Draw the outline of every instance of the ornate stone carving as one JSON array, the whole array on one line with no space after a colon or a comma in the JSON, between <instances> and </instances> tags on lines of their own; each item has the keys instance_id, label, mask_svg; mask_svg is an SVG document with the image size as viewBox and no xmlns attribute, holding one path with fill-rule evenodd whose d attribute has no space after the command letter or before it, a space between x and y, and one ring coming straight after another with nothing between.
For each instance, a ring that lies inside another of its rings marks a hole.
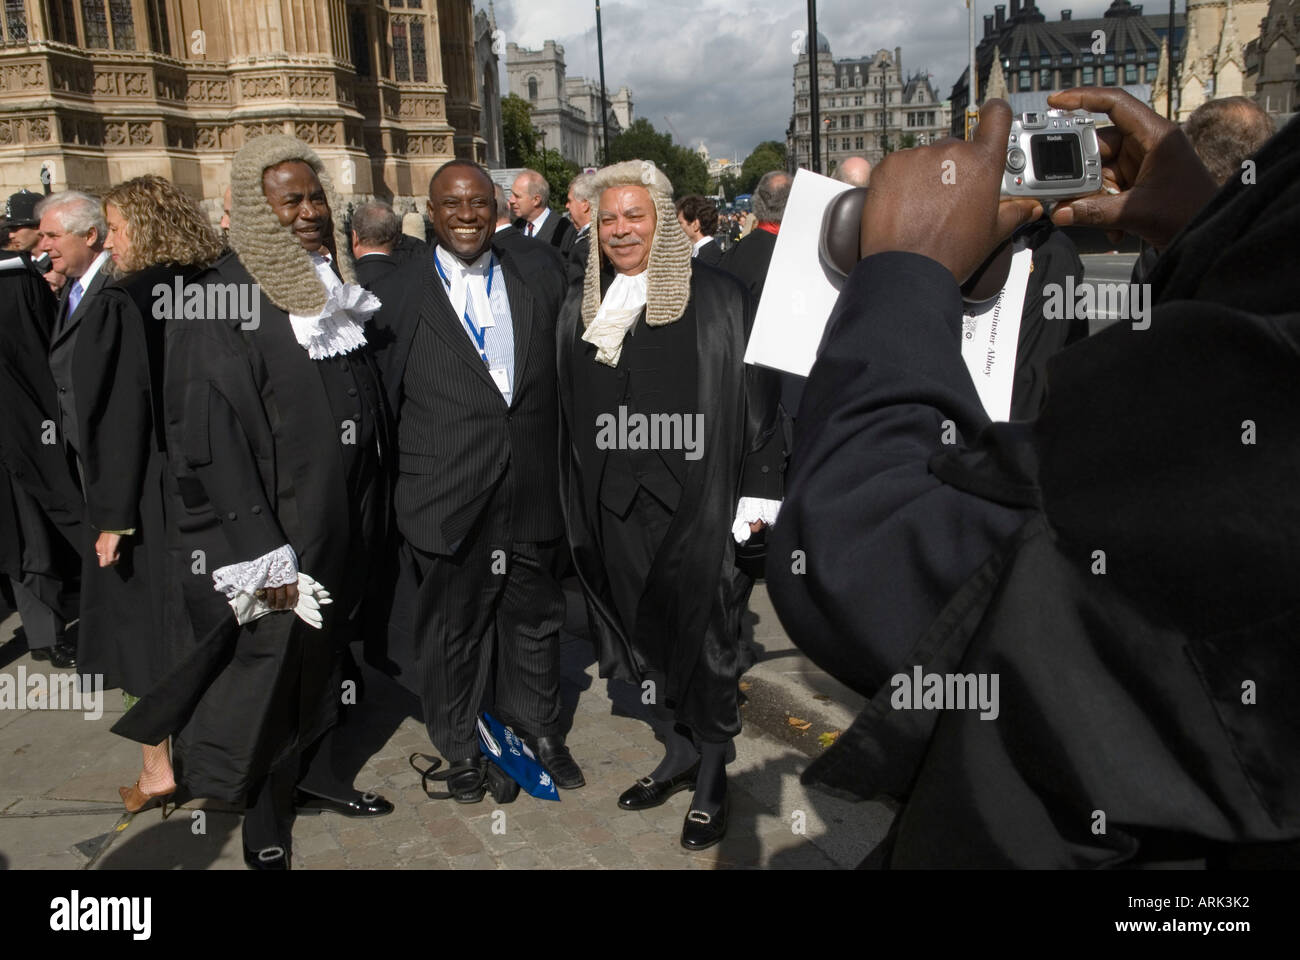
<instances>
[{"instance_id":1,"label":"ornate stone carving","mask_svg":"<svg viewBox=\"0 0 1300 960\"><path fill-rule=\"evenodd\" d=\"M94 93L98 95L126 97L144 97L149 95L148 75L143 72L111 71L94 71Z\"/></svg>"},{"instance_id":2,"label":"ornate stone carving","mask_svg":"<svg viewBox=\"0 0 1300 960\"><path fill-rule=\"evenodd\" d=\"M321 99L331 97L331 86L329 77L316 76L292 75L288 79L289 96L294 97L301 97Z\"/></svg>"},{"instance_id":3,"label":"ornate stone carving","mask_svg":"<svg viewBox=\"0 0 1300 960\"><path fill-rule=\"evenodd\" d=\"M153 143L154 137L152 124L141 122L138 122L129 124L129 140L132 145L147 145Z\"/></svg>"},{"instance_id":4,"label":"ornate stone carving","mask_svg":"<svg viewBox=\"0 0 1300 960\"><path fill-rule=\"evenodd\" d=\"M230 99L230 86L228 81L224 79L201 77L189 79L185 97L186 101L192 103L228 103Z\"/></svg>"},{"instance_id":5,"label":"ornate stone carving","mask_svg":"<svg viewBox=\"0 0 1300 960\"><path fill-rule=\"evenodd\" d=\"M9 145L18 142L19 138L16 121L0 121L0 145Z\"/></svg>"},{"instance_id":6,"label":"ornate stone carving","mask_svg":"<svg viewBox=\"0 0 1300 960\"><path fill-rule=\"evenodd\" d=\"M28 139L33 142L47 142L50 137L50 133L48 121L44 118L37 117L28 120L27 125Z\"/></svg>"},{"instance_id":7,"label":"ornate stone carving","mask_svg":"<svg viewBox=\"0 0 1300 960\"><path fill-rule=\"evenodd\" d=\"M333 144L337 142L337 131L334 124L329 122L322 122L300 121L295 124L295 136L299 139L311 144Z\"/></svg>"},{"instance_id":8,"label":"ornate stone carving","mask_svg":"<svg viewBox=\"0 0 1300 960\"><path fill-rule=\"evenodd\" d=\"M248 122L241 125L242 130L245 141L249 140L258 136L282 132L282 126L277 123L266 121L268 122Z\"/></svg>"},{"instance_id":9,"label":"ornate stone carving","mask_svg":"<svg viewBox=\"0 0 1300 960\"><path fill-rule=\"evenodd\" d=\"M213 126L201 126L196 129L195 141L199 149L204 150L211 150L220 149L221 145L221 134L220 128Z\"/></svg>"},{"instance_id":10,"label":"ornate stone carving","mask_svg":"<svg viewBox=\"0 0 1300 960\"><path fill-rule=\"evenodd\" d=\"M6 64L0 70L0 91L17 90L42 86L43 81L43 73L40 64L35 63Z\"/></svg>"},{"instance_id":11,"label":"ornate stone carving","mask_svg":"<svg viewBox=\"0 0 1300 960\"><path fill-rule=\"evenodd\" d=\"M445 114L442 98L437 96L422 96L405 93L400 100L399 114L402 119L443 119Z\"/></svg>"},{"instance_id":12,"label":"ornate stone carving","mask_svg":"<svg viewBox=\"0 0 1300 960\"><path fill-rule=\"evenodd\" d=\"M281 77L276 75L268 76L246 76L241 78L240 85L241 95L245 98L255 98L283 96L284 89Z\"/></svg>"},{"instance_id":13,"label":"ornate stone carving","mask_svg":"<svg viewBox=\"0 0 1300 960\"><path fill-rule=\"evenodd\" d=\"M121 122L107 122L104 126L105 143L110 146L121 146L126 145L129 136L126 124Z\"/></svg>"}]
</instances>

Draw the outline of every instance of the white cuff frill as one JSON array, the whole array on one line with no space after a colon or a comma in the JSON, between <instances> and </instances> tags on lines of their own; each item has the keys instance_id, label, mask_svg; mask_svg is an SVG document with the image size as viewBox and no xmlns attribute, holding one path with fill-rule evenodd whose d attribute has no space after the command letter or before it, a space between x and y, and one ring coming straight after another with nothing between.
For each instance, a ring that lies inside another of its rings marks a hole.
<instances>
[{"instance_id":1,"label":"white cuff frill","mask_svg":"<svg viewBox=\"0 0 1300 960\"><path fill-rule=\"evenodd\" d=\"M259 589L288 585L298 581L297 557L290 545L286 544L254 560L237 563L221 567L213 572L214 588L230 599L240 593L252 595Z\"/></svg>"},{"instance_id":2,"label":"white cuff frill","mask_svg":"<svg viewBox=\"0 0 1300 960\"><path fill-rule=\"evenodd\" d=\"M348 353L365 345L364 321L372 314L378 311L382 305L378 297L355 282L328 287L328 299L319 314L307 316L290 313L289 317L297 342L307 350L310 357L315 360Z\"/></svg>"},{"instance_id":3,"label":"white cuff frill","mask_svg":"<svg viewBox=\"0 0 1300 960\"><path fill-rule=\"evenodd\" d=\"M775 523L782 501L743 497L739 501L732 529L733 539L739 544L745 544L751 535L749 523L764 521L769 527Z\"/></svg>"}]
</instances>

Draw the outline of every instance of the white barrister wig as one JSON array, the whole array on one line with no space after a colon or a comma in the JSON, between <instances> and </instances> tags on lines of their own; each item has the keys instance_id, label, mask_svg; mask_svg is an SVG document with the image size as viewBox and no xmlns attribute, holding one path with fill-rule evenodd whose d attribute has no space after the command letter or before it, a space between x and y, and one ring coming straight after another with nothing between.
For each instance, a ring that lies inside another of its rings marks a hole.
<instances>
[{"instance_id":1,"label":"white barrister wig","mask_svg":"<svg viewBox=\"0 0 1300 960\"><path fill-rule=\"evenodd\" d=\"M312 260L287 227L280 224L264 196L262 182L264 171L285 161L300 160L311 166L321 183L332 215L336 260L344 282L355 282L351 249L340 222L341 208L329 174L319 156L301 140L282 134L262 135L246 144L235 156L232 167L230 244L244 266L275 306L292 314L308 315L318 313L326 304L327 292L313 265Z\"/></svg>"},{"instance_id":2,"label":"white barrister wig","mask_svg":"<svg viewBox=\"0 0 1300 960\"><path fill-rule=\"evenodd\" d=\"M647 269L648 279L646 323L651 326L665 325L681 318L689 299L693 245L682 229L676 214L671 183L661 170L649 161L631 160L603 167L595 174L590 188L595 197L592 204L592 236L584 284L582 311L583 326L590 326L601 304L599 224L601 196L607 188L625 185L639 185L648 189L655 206L657 220Z\"/></svg>"}]
</instances>

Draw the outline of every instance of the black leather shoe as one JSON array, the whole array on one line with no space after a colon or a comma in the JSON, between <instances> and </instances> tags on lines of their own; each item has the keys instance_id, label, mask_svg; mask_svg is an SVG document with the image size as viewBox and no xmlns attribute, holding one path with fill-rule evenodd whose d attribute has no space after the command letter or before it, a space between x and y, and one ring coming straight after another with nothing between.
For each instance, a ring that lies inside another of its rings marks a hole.
<instances>
[{"instance_id":1,"label":"black leather shoe","mask_svg":"<svg viewBox=\"0 0 1300 960\"><path fill-rule=\"evenodd\" d=\"M395 806L380 795L366 792L355 799L346 801L322 796L299 789L295 797L295 805L300 813L315 813L327 811L351 818L371 818L383 816L393 812Z\"/></svg>"},{"instance_id":2,"label":"black leather shoe","mask_svg":"<svg viewBox=\"0 0 1300 960\"><path fill-rule=\"evenodd\" d=\"M253 870L286 871L290 868L288 851L284 847L274 846L257 851L251 850L244 846L244 857L246 865Z\"/></svg>"},{"instance_id":3,"label":"black leather shoe","mask_svg":"<svg viewBox=\"0 0 1300 960\"><path fill-rule=\"evenodd\" d=\"M687 770L665 781L654 781L649 776L639 780L619 797L618 802L619 807L626 810L641 810L656 807L664 803L671 795L686 789L694 790L700 766L699 760Z\"/></svg>"},{"instance_id":4,"label":"black leather shoe","mask_svg":"<svg viewBox=\"0 0 1300 960\"><path fill-rule=\"evenodd\" d=\"M727 824L729 801L724 799L720 812L715 816L699 810L689 810L684 820L680 843L683 848L689 851L697 851L706 849L720 842L725 836Z\"/></svg>"},{"instance_id":5,"label":"black leather shoe","mask_svg":"<svg viewBox=\"0 0 1300 960\"><path fill-rule=\"evenodd\" d=\"M585 778L581 770L572 757L561 735L525 741L551 776L557 787L564 789L576 789L585 785Z\"/></svg>"},{"instance_id":6,"label":"black leather shoe","mask_svg":"<svg viewBox=\"0 0 1300 960\"><path fill-rule=\"evenodd\" d=\"M70 644L63 642L56 642L53 646L45 648L31 648L29 652L33 660L40 662L48 662L57 669L70 669L76 667L76 648Z\"/></svg>"}]
</instances>

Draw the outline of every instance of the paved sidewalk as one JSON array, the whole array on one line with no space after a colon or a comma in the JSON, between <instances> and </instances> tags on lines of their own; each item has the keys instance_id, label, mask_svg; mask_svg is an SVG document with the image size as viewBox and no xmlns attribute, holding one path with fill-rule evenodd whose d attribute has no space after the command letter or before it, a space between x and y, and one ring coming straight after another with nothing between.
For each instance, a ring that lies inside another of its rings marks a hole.
<instances>
[{"instance_id":1,"label":"paved sidewalk","mask_svg":"<svg viewBox=\"0 0 1300 960\"><path fill-rule=\"evenodd\" d=\"M565 702L574 712L568 743L587 777L586 788L561 792L561 803L536 800L523 794L512 804L497 806L489 797L475 806L426 799L406 759L412 752L432 752L414 698L390 679L366 668L366 698L348 724L339 768L356 772L355 785L383 794L398 806L392 815L372 821L350 820L329 814L299 817L294 828L294 869L393 868L610 868L707 869L744 867L813 868L854 867L887 831L892 813L880 803L853 803L799 785L799 774L835 732L850 723L862 701L809 663L784 637L761 586L755 592L749 619L758 661L744 678L746 724L729 771L731 822L726 841L697 855L680 850L678 838L691 795L683 791L659 809L635 813L618 810L616 796L655 766L662 752L642 714L636 689L599 680L590 645L576 633L582 629L581 603L569 592L570 622L563 642ZM139 747L108 732L122 710L118 691L105 691L103 716L93 720L69 710L0 709L0 868L123 869L243 869L238 814L204 801L192 802L163 820L156 809L133 818L123 814L116 787L133 782L140 763ZM10 616L0 629L0 682L14 685L20 670L49 675L49 664L34 664L20 641L10 641L18 619Z\"/></svg>"}]
</instances>

